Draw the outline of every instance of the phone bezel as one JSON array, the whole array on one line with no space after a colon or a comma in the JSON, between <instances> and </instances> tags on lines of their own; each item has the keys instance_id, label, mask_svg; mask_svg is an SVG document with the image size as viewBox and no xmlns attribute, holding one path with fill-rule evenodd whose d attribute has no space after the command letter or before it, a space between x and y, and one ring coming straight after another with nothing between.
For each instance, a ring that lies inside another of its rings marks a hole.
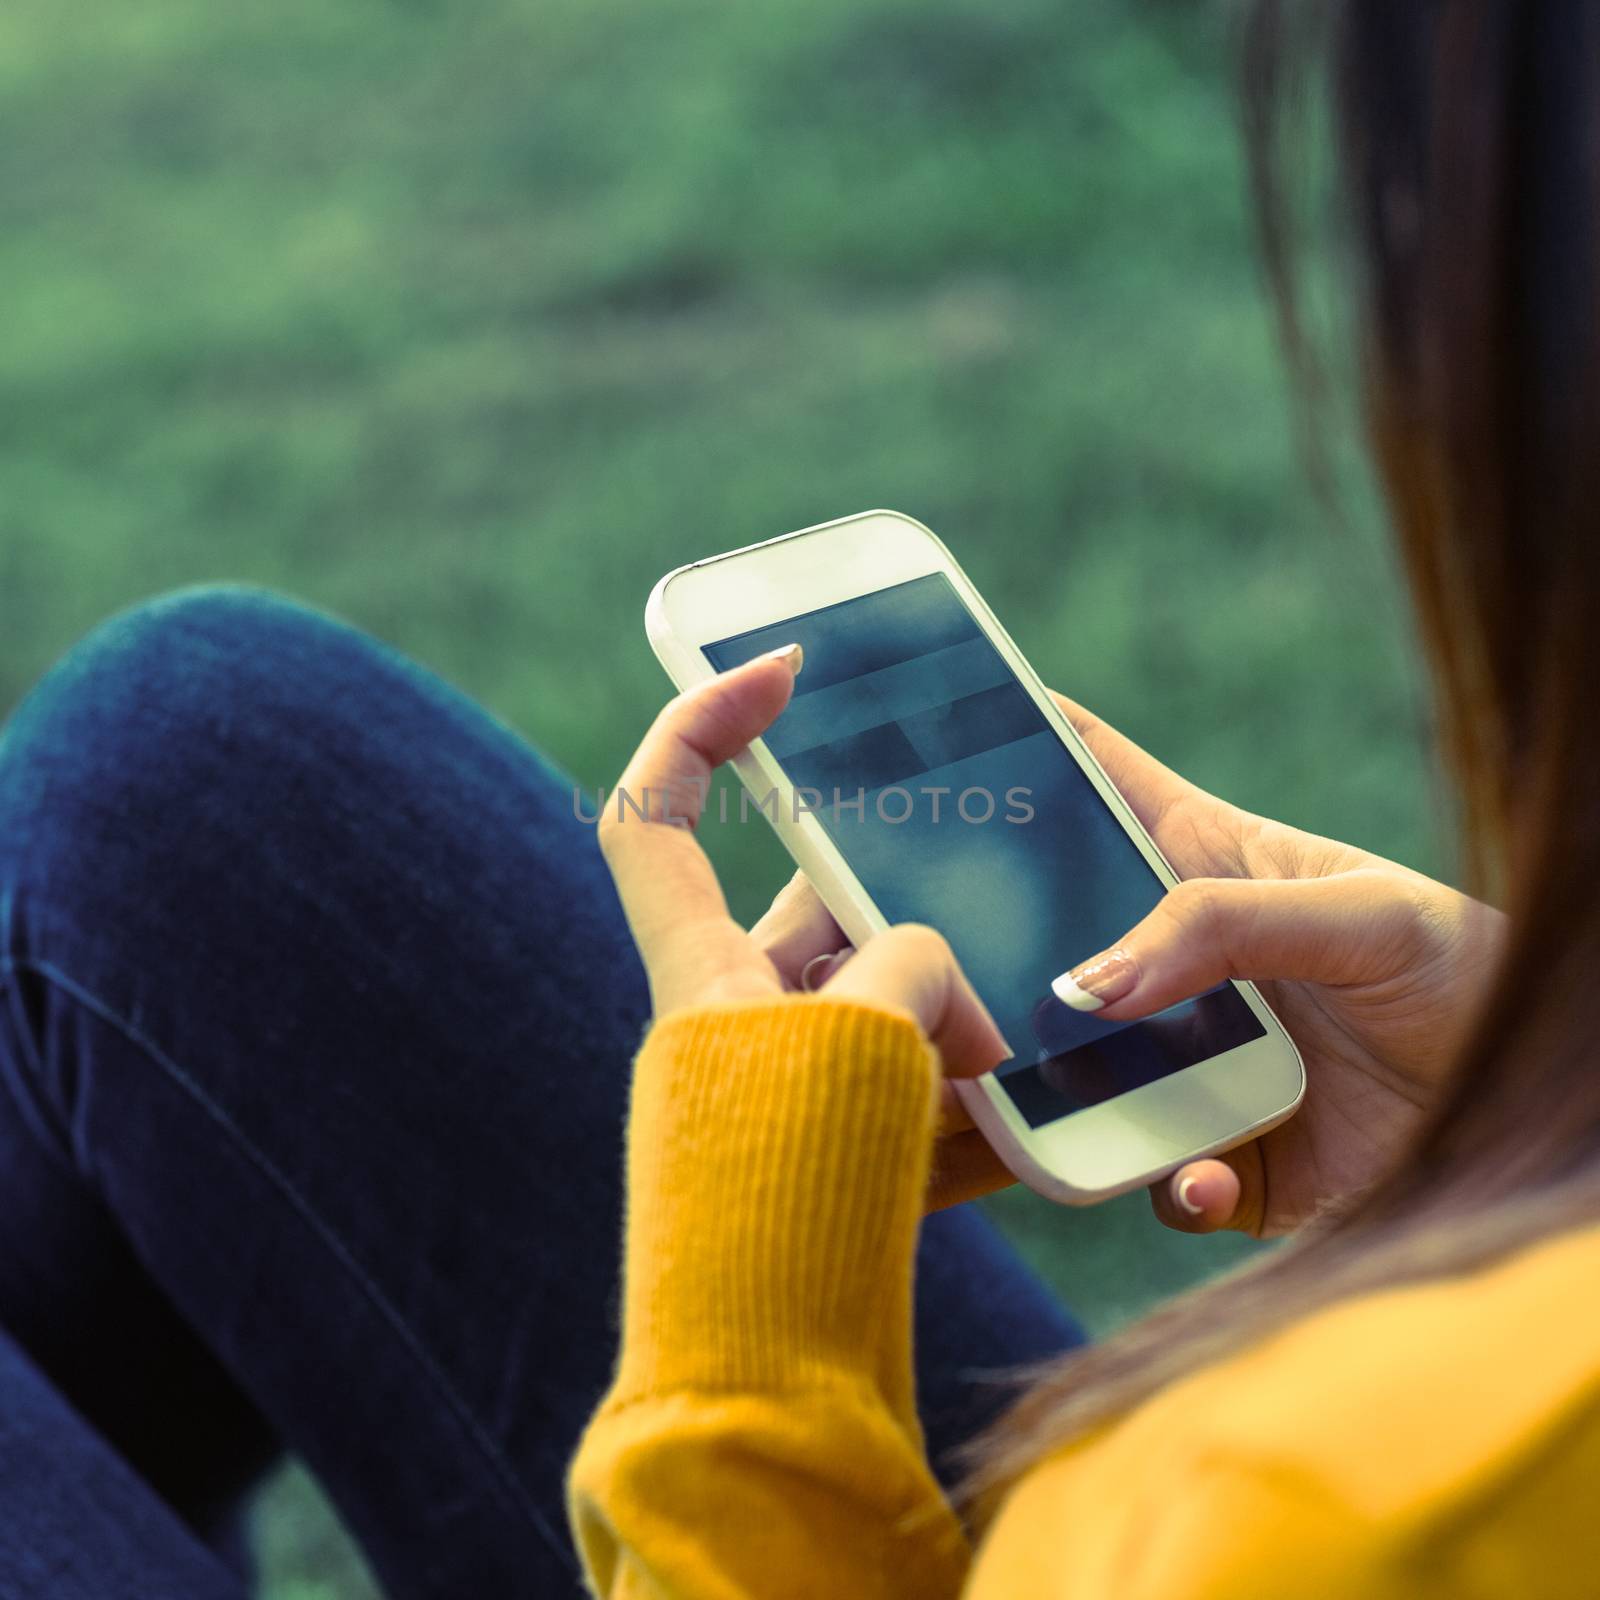
<instances>
[{"instance_id":1,"label":"phone bezel","mask_svg":"<svg viewBox=\"0 0 1600 1600\"><path fill-rule=\"evenodd\" d=\"M1179 879L943 542L920 522L899 512L877 510L835 520L679 567L656 583L646 607L647 634L660 662L680 690L717 675L702 646L925 575L944 574L1151 867L1168 887ZM1266 1030L1260 1039L1034 1129L993 1075L957 1083L964 1104L1012 1172L1031 1188L1059 1202L1089 1204L1149 1183L1186 1162L1242 1143L1292 1115L1304 1096L1304 1068L1293 1042L1252 984L1234 985ZM769 821L852 942L859 944L888 925L819 820L786 802L793 789L761 739L732 763L740 779L757 799L775 788L783 799Z\"/></svg>"}]
</instances>

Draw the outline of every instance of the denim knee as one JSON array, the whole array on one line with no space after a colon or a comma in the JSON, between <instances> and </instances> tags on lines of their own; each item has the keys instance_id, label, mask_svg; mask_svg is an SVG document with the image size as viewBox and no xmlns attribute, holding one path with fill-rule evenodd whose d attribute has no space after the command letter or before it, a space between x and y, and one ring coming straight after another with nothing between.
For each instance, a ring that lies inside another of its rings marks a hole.
<instances>
[{"instance_id":1,"label":"denim knee","mask_svg":"<svg viewBox=\"0 0 1600 1600\"><path fill-rule=\"evenodd\" d=\"M185 589L144 603L99 625L44 675L0 730L0 895L21 885L58 898L110 874L139 872L192 837L237 795L294 780L281 732L351 679L351 659L376 648L344 626L271 593L232 585Z\"/></svg>"}]
</instances>

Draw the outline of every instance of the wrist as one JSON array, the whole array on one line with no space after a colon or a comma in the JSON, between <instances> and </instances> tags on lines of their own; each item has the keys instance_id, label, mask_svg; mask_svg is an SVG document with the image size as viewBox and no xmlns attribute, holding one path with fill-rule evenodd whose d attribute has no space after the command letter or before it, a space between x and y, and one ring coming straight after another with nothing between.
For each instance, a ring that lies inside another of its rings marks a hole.
<instances>
[{"instance_id":1,"label":"wrist","mask_svg":"<svg viewBox=\"0 0 1600 1600\"><path fill-rule=\"evenodd\" d=\"M912 1256L930 1157L938 1074L933 1051L909 1016L871 1006L796 996L680 1012L657 1023L637 1060L629 1138L623 1353L613 1399L679 1388L773 1390L881 1374L905 1365L881 1359L881 1352L909 1341ZM886 1397L909 1413L910 1393Z\"/></svg>"}]
</instances>

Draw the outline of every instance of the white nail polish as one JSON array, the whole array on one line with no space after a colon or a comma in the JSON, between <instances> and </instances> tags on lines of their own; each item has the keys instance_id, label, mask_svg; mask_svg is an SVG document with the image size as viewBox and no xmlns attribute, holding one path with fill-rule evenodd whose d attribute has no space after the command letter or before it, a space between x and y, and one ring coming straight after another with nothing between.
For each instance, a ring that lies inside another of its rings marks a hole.
<instances>
[{"instance_id":1,"label":"white nail polish","mask_svg":"<svg viewBox=\"0 0 1600 1600\"><path fill-rule=\"evenodd\" d=\"M1052 991L1061 1002L1078 1012L1091 1013L1103 1009L1105 1002L1082 987L1074 981L1070 971L1054 979L1051 984Z\"/></svg>"},{"instance_id":2,"label":"white nail polish","mask_svg":"<svg viewBox=\"0 0 1600 1600\"><path fill-rule=\"evenodd\" d=\"M804 653L800 643L791 643L765 653L760 659L779 660L783 661L794 675L798 675L803 665Z\"/></svg>"},{"instance_id":3,"label":"white nail polish","mask_svg":"<svg viewBox=\"0 0 1600 1600\"><path fill-rule=\"evenodd\" d=\"M814 992L819 989L829 974L836 959L836 953L823 953L811 958L802 969L800 975L800 986L803 992Z\"/></svg>"},{"instance_id":4,"label":"white nail polish","mask_svg":"<svg viewBox=\"0 0 1600 1600\"><path fill-rule=\"evenodd\" d=\"M1204 1207L1192 1199L1193 1189L1197 1182L1196 1177L1190 1176L1182 1180L1176 1188L1176 1199L1181 1208L1193 1217L1203 1215Z\"/></svg>"}]
</instances>

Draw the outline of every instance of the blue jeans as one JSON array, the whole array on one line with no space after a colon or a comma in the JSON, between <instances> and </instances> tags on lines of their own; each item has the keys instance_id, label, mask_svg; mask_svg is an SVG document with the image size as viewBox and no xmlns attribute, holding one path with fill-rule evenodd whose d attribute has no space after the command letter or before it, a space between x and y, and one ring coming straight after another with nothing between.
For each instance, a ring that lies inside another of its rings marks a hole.
<instances>
[{"instance_id":1,"label":"blue jeans","mask_svg":"<svg viewBox=\"0 0 1600 1600\"><path fill-rule=\"evenodd\" d=\"M261 593L209 590L178 594L113 620L71 653L16 711L0 743L0 1597L184 1600L249 1592L238 1518L253 1486L286 1449L310 1464L394 1596L552 1596L578 1590L561 1500L564 1465L613 1363L626 1068L646 1022L646 990L611 887L564 779L507 729L416 666L342 625ZM1072 1321L975 1210L930 1219L920 1249L917 1343L921 1406L936 1461L993 1412L993 1370L1051 1355L1079 1338Z\"/></svg>"}]
</instances>

